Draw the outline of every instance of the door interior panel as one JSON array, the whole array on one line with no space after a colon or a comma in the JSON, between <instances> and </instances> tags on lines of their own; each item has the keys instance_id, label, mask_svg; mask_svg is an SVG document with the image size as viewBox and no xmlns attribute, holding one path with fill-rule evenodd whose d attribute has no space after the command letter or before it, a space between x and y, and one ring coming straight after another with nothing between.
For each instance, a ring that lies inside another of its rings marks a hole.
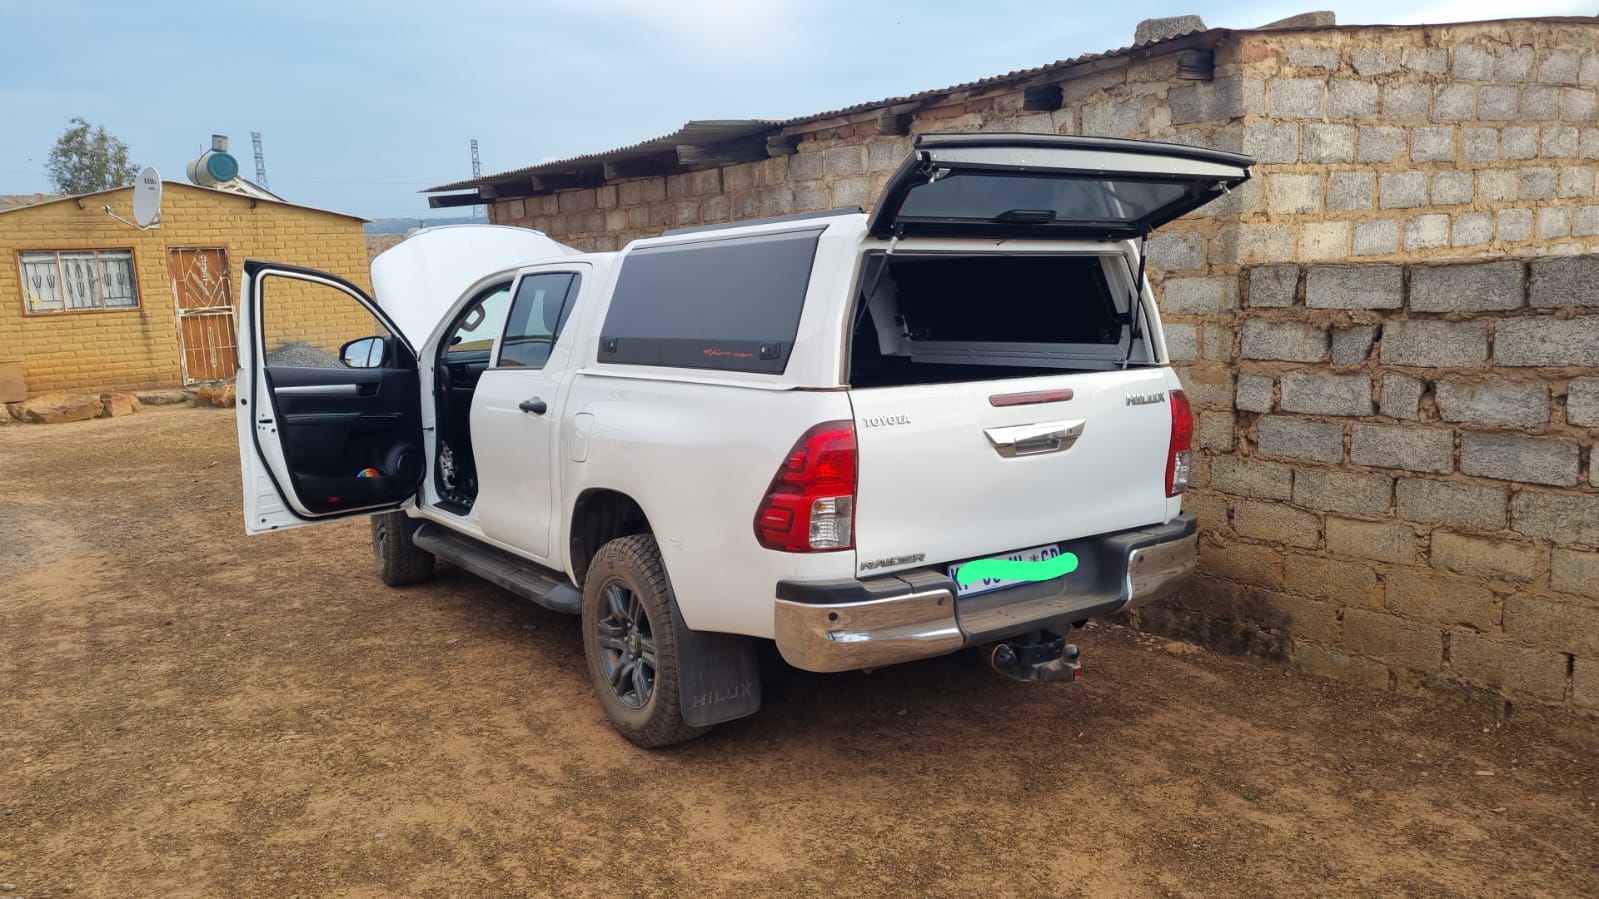
<instances>
[{"instance_id":1,"label":"door interior panel","mask_svg":"<svg viewBox=\"0 0 1599 899\"><path fill-rule=\"evenodd\" d=\"M415 363L397 341L390 341L393 358L382 367L365 369L335 368L267 367L264 371L276 418L276 426L294 490L307 510L320 515L402 500L417 491L427 471L421 442L420 387Z\"/></svg>"}]
</instances>

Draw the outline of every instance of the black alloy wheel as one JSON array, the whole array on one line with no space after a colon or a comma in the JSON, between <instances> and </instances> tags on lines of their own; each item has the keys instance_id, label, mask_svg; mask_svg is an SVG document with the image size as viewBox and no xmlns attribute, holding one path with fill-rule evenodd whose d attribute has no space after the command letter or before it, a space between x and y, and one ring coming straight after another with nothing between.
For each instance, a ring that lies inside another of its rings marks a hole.
<instances>
[{"instance_id":1,"label":"black alloy wheel","mask_svg":"<svg viewBox=\"0 0 1599 899\"><path fill-rule=\"evenodd\" d=\"M639 710L645 707L655 689L657 657L653 628L642 602L621 580L612 580L601 588L604 615L598 620L596 639L607 682L618 700L628 709Z\"/></svg>"}]
</instances>

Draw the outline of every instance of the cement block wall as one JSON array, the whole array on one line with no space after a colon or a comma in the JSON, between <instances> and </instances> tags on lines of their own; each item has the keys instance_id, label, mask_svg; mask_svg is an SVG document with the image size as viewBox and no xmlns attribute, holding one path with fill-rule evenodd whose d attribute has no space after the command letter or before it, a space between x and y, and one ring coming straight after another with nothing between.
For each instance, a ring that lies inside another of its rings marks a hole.
<instances>
[{"instance_id":1,"label":"cement block wall","mask_svg":"<svg viewBox=\"0 0 1599 899\"><path fill-rule=\"evenodd\" d=\"M1258 159L1254 180L1150 240L1150 266L1173 354L1198 416L1199 482L1190 499L1205 529L1201 584L1178 605L1145 614L1142 624L1265 653L1317 671L1387 687L1462 688L1482 695L1599 714L1599 494L1591 474L1599 342L1589 254L1599 253L1599 25L1589 22L1523 20L1480 24L1234 32L1216 52L1213 80L1184 80L1174 57L1156 55L1063 83L1060 109L1026 110L1020 89L960 92L912 114L910 132L979 130L1065 133L1164 140L1249 153ZM494 221L527 225L585 249L612 249L672 227L871 203L911 147L911 137L880 134L874 122L841 118L792 128L794 155L492 204Z\"/></svg>"},{"instance_id":2,"label":"cement block wall","mask_svg":"<svg viewBox=\"0 0 1599 899\"><path fill-rule=\"evenodd\" d=\"M1234 286L1239 326L1222 383L1200 387L1221 425L1201 432L1206 461L1186 502L1204 521L1199 584L1169 607L1144 611L1143 625L1293 660L1307 669L1383 686L1459 687L1582 711L1599 710L1599 483L1594 452L1599 425L1599 256L1550 256L1461 263L1283 264L1244 267Z\"/></svg>"},{"instance_id":3,"label":"cement block wall","mask_svg":"<svg viewBox=\"0 0 1599 899\"><path fill-rule=\"evenodd\" d=\"M1591 473L1595 423L1587 406L1599 364L1598 259L1599 229L1593 181L1599 141L1594 105L1599 78L1593 26L1523 22L1429 28L1356 29L1252 34L1218 57L1217 80L1188 89L1208 96L1171 103L1176 121L1218 109L1232 117L1209 134L1213 144L1260 158L1253 182L1152 241L1151 260L1174 355L1197 410L1204 468L1188 504L1204 521L1200 582L1172 606L1143 613L1142 626L1278 657L1317 672L1398 689L1439 689L1593 715L1599 711L1599 580L1599 497Z\"/></svg>"}]
</instances>

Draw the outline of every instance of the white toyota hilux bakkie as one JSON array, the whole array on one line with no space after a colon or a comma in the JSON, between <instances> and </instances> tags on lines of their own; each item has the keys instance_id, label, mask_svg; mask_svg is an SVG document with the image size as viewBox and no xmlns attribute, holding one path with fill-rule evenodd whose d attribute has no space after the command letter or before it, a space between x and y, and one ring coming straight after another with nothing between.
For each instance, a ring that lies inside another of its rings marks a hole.
<instances>
[{"instance_id":1,"label":"white toyota hilux bakkie","mask_svg":"<svg viewBox=\"0 0 1599 899\"><path fill-rule=\"evenodd\" d=\"M922 135L870 215L856 209L689 229L633 242L617 253L580 253L525 228L462 226L424 230L378 257L371 268L375 299L333 275L253 260L245 266L237 412L246 528L252 534L370 515L378 573L391 586L426 581L441 558L553 610L577 614L593 689L616 729L640 746L666 746L760 707L759 645L772 640L788 664L816 672L868 669L977 647L995 670L1022 681L1071 680L1079 666L1071 628L1173 594L1193 571L1197 521L1182 509L1194 421L1167 352L1156 304L1143 275L1142 242L1151 231L1249 179L1247 156L1159 143L1046 135ZM381 333L346 343L334 367L274 365L261 334L268 284L282 277L340 290L369 309Z\"/></svg>"}]
</instances>

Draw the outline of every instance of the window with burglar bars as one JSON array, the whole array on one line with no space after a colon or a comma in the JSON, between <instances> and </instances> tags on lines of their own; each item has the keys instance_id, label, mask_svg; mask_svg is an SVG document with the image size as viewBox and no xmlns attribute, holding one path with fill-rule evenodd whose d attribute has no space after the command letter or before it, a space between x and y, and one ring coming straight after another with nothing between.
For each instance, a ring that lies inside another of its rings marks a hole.
<instances>
[{"instance_id":1,"label":"window with burglar bars","mask_svg":"<svg viewBox=\"0 0 1599 899\"><path fill-rule=\"evenodd\" d=\"M31 251L20 253L26 314L38 314L98 310L138 309L140 305L132 250L111 250Z\"/></svg>"}]
</instances>

